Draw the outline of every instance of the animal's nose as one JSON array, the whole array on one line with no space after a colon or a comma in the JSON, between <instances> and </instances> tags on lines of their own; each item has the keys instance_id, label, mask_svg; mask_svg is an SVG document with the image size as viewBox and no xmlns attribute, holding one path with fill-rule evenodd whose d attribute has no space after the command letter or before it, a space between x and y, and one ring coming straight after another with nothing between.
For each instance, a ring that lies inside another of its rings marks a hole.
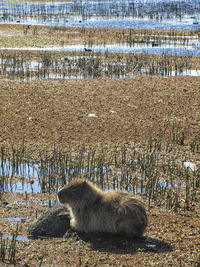
<instances>
[{"instance_id":1,"label":"animal's nose","mask_svg":"<svg viewBox=\"0 0 200 267\"><path fill-rule=\"evenodd\" d=\"M63 203L64 199L63 195L59 190L58 195L58 199L60 203Z\"/></svg>"}]
</instances>

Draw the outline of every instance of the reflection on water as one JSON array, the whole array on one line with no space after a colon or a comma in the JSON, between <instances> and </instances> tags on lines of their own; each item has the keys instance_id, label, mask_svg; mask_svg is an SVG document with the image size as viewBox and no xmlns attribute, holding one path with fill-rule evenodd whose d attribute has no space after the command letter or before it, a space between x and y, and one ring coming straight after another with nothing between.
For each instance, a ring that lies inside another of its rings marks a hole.
<instances>
[{"instance_id":1,"label":"reflection on water","mask_svg":"<svg viewBox=\"0 0 200 267\"><path fill-rule=\"evenodd\" d=\"M67 51L77 52L79 51L99 52L106 53L104 52L113 53L126 53L149 54L157 54L180 55L185 55L200 56L199 42L196 40L188 41L188 45L183 45L178 43L164 44L162 40L157 43L153 42L143 43L133 43L129 44L125 43L119 44L119 43L99 45L72 45L56 46L34 47L1 47L0 50L12 50L43 51L58 51L62 52ZM35 65L34 68L38 68L42 66Z\"/></svg>"},{"instance_id":2,"label":"reflection on water","mask_svg":"<svg viewBox=\"0 0 200 267\"><path fill-rule=\"evenodd\" d=\"M122 44L100 45L93 45L86 48L90 48L92 52L97 52L124 53L128 53L149 54L159 54L178 55L187 55L200 56L200 50L196 48L195 48L193 44L191 45L184 46L175 44L176 45L171 45L161 44L155 45L151 43L136 43L131 45L127 44ZM47 51L84 51L86 46L82 45L69 45L71 46L53 47L45 47L46 52Z\"/></svg>"},{"instance_id":3,"label":"reflection on water","mask_svg":"<svg viewBox=\"0 0 200 267\"><path fill-rule=\"evenodd\" d=\"M13 182L5 183L4 186L4 190L5 192L14 193L40 193L42 192L41 188L41 184L40 181L36 180L35 179L32 183L28 182L23 182L25 181L19 182Z\"/></svg>"},{"instance_id":4,"label":"reflection on water","mask_svg":"<svg viewBox=\"0 0 200 267\"><path fill-rule=\"evenodd\" d=\"M23 241L28 242L26 241L30 241L32 240L27 237L29 236L17 236L16 239L18 241ZM5 236L5 238L7 238L11 240L14 238L11 236Z\"/></svg>"},{"instance_id":5,"label":"reflection on water","mask_svg":"<svg viewBox=\"0 0 200 267\"><path fill-rule=\"evenodd\" d=\"M24 221L25 221L29 220L23 217L5 217L2 219L15 222L19 222L23 220Z\"/></svg>"},{"instance_id":6,"label":"reflection on water","mask_svg":"<svg viewBox=\"0 0 200 267\"><path fill-rule=\"evenodd\" d=\"M96 0L90 1L55 2L34 2L21 3L5 1L7 2L0 2L0 18L2 22L7 22L52 25L60 25L76 27L94 27L117 28L149 28L172 29L198 29L200 5L198 0L191 1L187 0L183 1L179 0L168 0L167 2L163 0L142 0L138 1L130 0L114 0L104 1Z\"/></svg>"},{"instance_id":7,"label":"reflection on water","mask_svg":"<svg viewBox=\"0 0 200 267\"><path fill-rule=\"evenodd\" d=\"M145 29L184 29L199 30L200 3L196 0L192 1L188 0L171 0L167 1L161 0L142 0L138 1L130 0L123 1L119 0L100 1L100 0L86 1L58 2L22 2L0 1L0 23L22 23L30 25L60 25L68 27L81 27L122 28ZM186 75L199 76L199 70L194 70L190 67L184 65L174 71L172 66L164 66L162 61L158 70L159 63L148 69L148 66L143 66L139 69L129 64L119 66L116 62L103 62L100 58L93 62L93 58L85 61L81 59L69 60L61 60L53 63L49 57L44 62L30 61L27 62L24 58L18 61L14 57L13 61L7 58L1 60L1 73L3 77L22 79L26 80L43 79L74 79L106 77L113 78L131 77L136 74L140 73L144 74L168 76L173 75ZM34 51L61 51L103 53L153 54L158 55L175 55L200 56L199 41L192 36L181 37L180 40L167 40L163 37L153 40L157 36L149 36L148 42L134 42L134 37L129 44L125 43L120 43L100 45L90 45L86 43L85 45L58 46L51 46L39 48L27 47L21 48L17 47L13 48L5 47L1 49Z\"/></svg>"},{"instance_id":8,"label":"reflection on water","mask_svg":"<svg viewBox=\"0 0 200 267\"><path fill-rule=\"evenodd\" d=\"M45 168L40 170L41 175L36 178L36 176L33 176L31 182L23 180L15 182L15 178L19 177L13 177L9 183L6 179L2 185L0 182L0 189L5 192L12 193L48 193L50 192L55 194L62 185L62 179L58 176L51 182L51 176L52 170L50 169L48 170ZM98 176L100 172L104 176L112 176L117 174L120 176L125 174L123 172L119 172L111 174L107 168L103 166L92 169L88 169L84 168L79 170L79 173L85 173L89 174L91 171L95 176L95 180L99 181L98 180ZM184 187L187 185L184 183L173 183L173 186L170 182L159 180L155 185L155 189L159 189L175 187ZM131 187L125 189L134 194L141 193L145 193L147 189L138 185L138 186ZM18 217L14 218L10 217L5 218L6 219L16 221L23 219L24 218ZM42 205L58 205L57 201L50 203L45 201ZM105 182L104 187L104 191L110 190L110 184ZM28 177L28 173L24 172L20 172L20 176L24 177ZM134 171L137 175L138 179L142 173L137 171ZM70 169L71 174L77 171L74 169ZM28 168L38 168L37 164ZM29 173L33 174L35 172L31 171ZM59 168L57 171L59 175ZM13 170L12 171L12 175L14 175ZM6 173L1 171L4 175ZM0 177L3 178L2 173ZM25 167L24 170L28 170ZM18 173L19 176L19 170ZM9 171L7 174L8 175Z\"/></svg>"},{"instance_id":9,"label":"reflection on water","mask_svg":"<svg viewBox=\"0 0 200 267\"><path fill-rule=\"evenodd\" d=\"M5 162L0 162L0 191L11 193L48 193L46 192L56 193L58 190L58 186L63 184L63 169L57 168L56 170L53 168L45 166L40 166L37 164L24 163L24 164L13 165L12 162L7 161ZM104 173L106 172L106 168L104 167L88 169L82 168L78 168L74 167L68 168L66 166L65 170L65 175L69 175L74 176L83 173L88 173L90 172L97 176L100 171Z\"/></svg>"},{"instance_id":10,"label":"reflection on water","mask_svg":"<svg viewBox=\"0 0 200 267\"><path fill-rule=\"evenodd\" d=\"M58 47L58 46L42 48L28 48L31 50L45 50L40 54L38 51L38 60L31 60L29 56L29 50L22 60L20 53L9 58L5 57L0 59L0 65L1 67L0 74L4 77L15 79L31 80L44 79L88 79L100 77L115 79L126 77L132 77L139 74L146 75L151 75L174 76L180 75L199 76L199 69L192 69L192 65L190 64L191 54L200 55L200 50L195 49L192 45L188 45L185 50L181 45L164 45L152 47L152 44L137 44L130 45L124 44L102 45L95 45L86 47L83 45L75 45ZM56 58L51 55L50 51L73 51L73 56L69 56L65 57L61 56ZM155 59L149 64L148 58L140 58L140 54L144 53L149 54L162 53L161 57ZM182 57L176 61L172 59L167 58L166 53L179 53L188 53L187 57ZM129 53L129 60L124 60L122 53ZM83 55L79 56L77 51L83 51ZM90 49L90 52L84 52L85 48ZM112 53L112 57L108 56L109 52ZM115 51L117 56L113 57ZM102 52L97 55L96 52ZM19 50L17 47L13 49ZM32 117L28 119L31 121ZM119 56L118 52L121 52ZM37 173L37 168L35 170Z\"/></svg>"},{"instance_id":11,"label":"reflection on water","mask_svg":"<svg viewBox=\"0 0 200 267\"><path fill-rule=\"evenodd\" d=\"M26 178L31 177L40 177L42 173L44 170L41 172L38 164L26 163L22 163L18 164L10 161L0 161L1 168L0 169L0 176L15 176L17 175L22 176Z\"/></svg>"}]
</instances>

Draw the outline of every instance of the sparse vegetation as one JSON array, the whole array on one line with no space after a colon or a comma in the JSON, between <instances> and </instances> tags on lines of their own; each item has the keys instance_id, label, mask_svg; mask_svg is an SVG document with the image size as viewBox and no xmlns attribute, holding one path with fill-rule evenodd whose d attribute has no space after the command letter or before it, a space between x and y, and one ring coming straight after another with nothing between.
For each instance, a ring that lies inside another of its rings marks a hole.
<instances>
[{"instance_id":1,"label":"sparse vegetation","mask_svg":"<svg viewBox=\"0 0 200 267\"><path fill-rule=\"evenodd\" d=\"M2 261L4 263L10 264L14 264L15 266L15 259L16 249L16 245L18 233L18 224L17 222L16 229L12 234L11 238L8 237L10 236L5 237L3 232L0 232L0 261Z\"/></svg>"},{"instance_id":2,"label":"sparse vegetation","mask_svg":"<svg viewBox=\"0 0 200 267\"><path fill-rule=\"evenodd\" d=\"M39 51L41 52L30 52L26 51L22 52L16 51L0 51L0 63L1 67L0 74L2 78L19 79L45 79L49 78L66 79L73 78L77 79L92 78L116 78L129 77L140 74L145 75L159 75L163 76L180 75L185 71L193 69L197 71L198 60L196 57L188 56L183 56L159 55L155 56L144 54L130 54L132 55L102 53L74 52L62 53Z\"/></svg>"}]
</instances>

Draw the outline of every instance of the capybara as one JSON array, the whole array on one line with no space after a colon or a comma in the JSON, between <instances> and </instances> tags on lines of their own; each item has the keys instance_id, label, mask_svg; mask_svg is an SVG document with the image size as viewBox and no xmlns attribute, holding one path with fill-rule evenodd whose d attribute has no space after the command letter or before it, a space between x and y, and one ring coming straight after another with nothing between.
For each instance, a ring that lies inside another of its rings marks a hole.
<instances>
[{"instance_id":1,"label":"capybara","mask_svg":"<svg viewBox=\"0 0 200 267\"><path fill-rule=\"evenodd\" d=\"M117 191L104 192L87 180L82 179L78 179L71 182L65 187L58 192L58 199L61 204L66 204L69 209L71 218L70 223L71 226L74 230L87 233L96 232L105 232L115 234L124 234L128 236L141 236L144 232L147 226L148 222L146 211L142 202L127 192Z\"/></svg>"}]
</instances>

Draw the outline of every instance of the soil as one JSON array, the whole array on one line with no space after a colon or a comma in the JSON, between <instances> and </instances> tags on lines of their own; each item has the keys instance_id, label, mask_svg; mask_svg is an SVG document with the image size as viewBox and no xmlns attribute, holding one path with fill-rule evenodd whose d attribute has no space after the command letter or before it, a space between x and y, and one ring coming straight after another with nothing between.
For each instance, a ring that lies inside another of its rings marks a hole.
<instances>
[{"instance_id":1,"label":"soil","mask_svg":"<svg viewBox=\"0 0 200 267\"><path fill-rule=\"evenodd\" d=\"M18 81L10 81L0 80L0 143L12 145L25 141L33 153L45 146L52 146L55 144L64 148L70 145L83 142L86 143L102 143L113 144L136 140L138 142L147 142L150 135L154 138L160 139L166 142L172 142L174 128L178 136L184 134L185 144L199 138L199 129L200 115L199 111L200 93L200 88L199 77L191 77L187 76L179 77L141 76L135 76L134 78L128 79L122 79L62 80Z\"/></svg>"},{"instance_id":2,"label":"soil","mask_svg":"<svg viewBox=\"0 0 200 267\"><path fill-rule=\"evenodd\" d=\"M176 213L163 209L154 207L148 212L149 220L149 225L143 238L129 239L120 236L102 235L96 235L86 236L82 234L69 232L62 238L48 238L30 239L27 241L17 241L16 250L16 260L17 266L37 266L41 262L43 266L51 266L53 263L56 266L134 266L199 266L199 252L200 238L199 227L200 213L194 212L180 212ZM35 213L38 209L38 215L49 209L41 203L40 197L44 199L47 196L34 194L28 198L22 194L4 194L7 203L1 204L1 217L21 217L19 224L19 237L27 236L27 230L28 226L35 218ZM10 235L16 228L16 222L5 219L1 219L1 227L4 235ZM30 204L32 208L26 209Z\"/></svg>"}]
</instances>

